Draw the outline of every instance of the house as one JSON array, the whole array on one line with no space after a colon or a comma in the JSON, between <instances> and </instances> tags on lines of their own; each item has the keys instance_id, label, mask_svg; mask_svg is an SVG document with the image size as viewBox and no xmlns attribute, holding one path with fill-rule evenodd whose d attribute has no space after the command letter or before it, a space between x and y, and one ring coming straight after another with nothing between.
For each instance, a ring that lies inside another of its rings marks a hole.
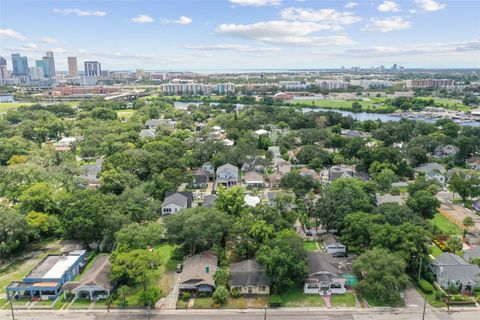
<instances>
[{"instance_id":1,"label":"house","mask_svg":"<svg viewBox=\"0 0 480 320\"><path fill-rule=\"evenodd\" d=\"M201 168L206 171L211 175L213 175L215 171L213 166L210 162L206 162L204 163L203 163Z\"/></svg>"},{"instance_id":2,"label":"house","mask_svg":"<svg viewBox=\"0 0 480 320\"><path fill-rule=\"evenodd\" d=\"M424 174L427 180L433 180L437 181L439 185L443 188L445 187L445 176L439 172L437 171L430 171Z\"/></svg>"},{"instance_id":3,"label":"house","mask_svg":"<svg viewBox=\"0 0 480 320\"><path fill-rule=\"evenodd\" d=\"M341 135L348 138L355 138L370 137L371 135L370 133L362 132L355 130L342 129L341 131Z\"/></svg>"},{"instance_id":4,"label":"house","mask_svg":"<svg viewBox=\"0 0 480 320\"><path fill-rule=\"evenodd\" d=\"M264 184L264 180L263 175L260 174L254 171L253 171L246 173L243 179L247 188L263 188Z\"/></svg>"},{"instance_id":5,"label":"house","mask_svg":"<svg viewBox=\"0 0 480 320\"><path fill-rule=\"evenodd\" d=\"M270 133L270 132L264 129L258 129L260 130L256 130L254 133L255 136L259 137L263 135L269 135Z\"/></svg>"},{"instance_id":6,"label":"house","mask_svg":"<svg viewBox=\"0 0 480 320\"><path fill-rule=\"evenodd\" d=\"M82 169L82 173L80 177L80 178L84 179L89 187L98 187L100 184L100 174L102 167L103 162L103 158L101 158L96 160L95 164L87 164L83 165Z\"/></svg>"},{"instance_id":7,"label":"house","mask_svg":"<svg viewBox=\"0 0 480 320\"><path fill-rule=\"evenodd\" d=\"M480 212L480 200L477 200L472 203L472 208L475 210Z\"/></svg>"},{"instance_id":8,"label":"house","mask_svg":"<svg viewBox=\"0 0 480 320\"><path fill-rule=\"evenodd\" d=\"M439 146L434 150L433 155L435 157L442 158L456 155L458 151L458 149L456 146L452 145L446 145L444 146Z\"/></svg>"},{"instance_id":9,"label":"house","mask_svg":"<svg viewBox=\"0 0 480 320\"><path fill-rule=\"evenodd\" d=\"M156 136L156 130L154 129L142 129L139 134L139 137L142 138L155 138Z\"/></svg>"},{"instance_id":10,"label":"house","mask_svg":"<svg viewBox=\"0 0 480 320\"><path fill-rule=\"evenodd\" d=\"M72 146L77 140L77 138L73 137L63 137L62 139L57 142L53 143L53 145L56 151L59 152L66 152L70 151Z\"/></svg>"},{"instance_id":11,"label":"house","mask_svg":"<svg viewBox=\"0 0 480 320\"><path fill-rule=\"evenodd\" d=\"M480 156L474 156L467 160L466 163L467 167L472 170L480 171Z\"/></svg>"},{"instance_id":12,"label":"house","mask_svg":"<svg viewBox=\"0 0 480 320\"><path fill-rule=\"evenodd\" d=\"M447 289L452 285L463 293L469 293L474 291L474 289L480 287L480 267L469 263L461 257L458 256L452 253L444 252L434 260L430 265L430 269L435 275L436 281L443 289Z\"/></svg>"},{"instance_id":13,"label":"house","mask_svg":"<svg viewBox=\"0 0 480 320\"><path fill-rule=\"evenodd\" d=\"M473 247L464 251L464 253L463 258L468 261L470 261L473 259L479 259L480 257L480 246L476 246L478 247Z\"/></svg>"},{"instance_id":14,"label":"house","mask_svg":"<svg viewBox=\"0 0 480 320\"><path fill-rule=\"evenodd\" d=\"M328 182L332 182L338 179L347 178L355 178L359 179L366 180L366 178L359 174L354 166L350 166L340 165L338 166L332 166L332 167L328 169Z\"/></svg>"},{"instance_id":15,"label":"house","mask_svg":"<svg viewBox=\"0 0 480 320\"><path fill-rule=\"evenodd\" d=\"M260 205L261 201L260 197L256 196L248 195L248 194L244 196L244 200L246 205L252 207L256 207L259 203Z\"/></svg>"},{"instance_id":16,"label":"house","mask_svg":"<svg viewBox=\"0 0 480 320\"><path fill-rule=\"evenodd\" d=\"M217 270L218 258L216 255L210 252L203 252L186 258L183 264L183 269L179 276L179 292L188 292L203 295L211 295L215 289L215 282L213 276Z\"/></svg>"},{"instance_id":17,"label":"house","mask_svg":"<svg viewBox=\"0 0 480 320\"><path fill-rule=\"evenodd\" d=\"M323 235L322 235L321 239L322 239L325 252L330 254L337 253L346 253L347 248L346 247L346 246L341 243L337 236L328 233Z\"/></svg>"},{"instance_id":18,"label":"house","mask_svg":"<svg viewBox=\"0 0 480 320\"><path fill-rule=\"evenodd\" d=\"M291 166L290 162L287 161L282 159L282 160L276 162L277 169L279 174L283 176L284 175L291 172L291 170L292 166Z\"/></svg>"},{"instance_id":19,"label":"house","mask_svg":"<svg viewBox=\"0 0 480 320\"><path fill-rule=\"evenodd\" d=\"M222 185L225 187L229 187L237 185L238 181L238 175L239 171L237 167L228 163L217 168L215 182L217 186Z\"/></svg>"},{"instance_id":20,"label":"house","mask_svg":"<svg viewBox=\"0 0 480 320\"><path fill-rule=\"evenodd\" d=\"M315 170L306 167L302 167L299 171L299 173L301 176L315 178L317 177L317 174Z\"/></svg>"},{"instance_id":21,"label":"house","mask_svg":"<svg viewBox=\"0 0 480 320\"><path fill-rule=\"evenodd\" d=\"M230 147L234 145L234 141L229 139L223 139L222 143L226 146Z\"/></svg>"},{"instance_id":22,"label":"house","mask_svg":"<svg viewBox=\"0 0 480 320\"><path fill-rule=\"evenodd\" d=\"M193 192L166 192L164 200L162 204L162 215L166 215L173 214L183 209L191 208L193 203Z\"/></svg>"},{"instance_id":23,"label":"house","mask_svg":"<svg viewBox=\"0 0 480 320\"><path fill-rule=\"evenodd\" d=\"M112 285L109 279L111 272L111 266L108 255L100 255L89 268L81 277L78 281L70 281L65 283L62 288L64 295L65 300L67 293L75 294L75 299L87 298L92 301L95 301L99 299L107 299L112 289Z\"/></svg>"},{"instance_id":24,"label":"house","mask_svg":"<svg viewBox=\"0 0 480 320\"><path fill-rule=\"evenodd\" d=\"M385 194L381 194L377 193L376 196L376 202L377 206L379 206L385 203L396 203L400 205L404 205L404 201L400 195Z\"/></svg>"},{"instance_id":25,"label":"house","mask_svg":"<svg viewBox=\"0 0 480 320\"><path fill-rule=\"evenodd\" d=\"M203 132L206 126L206 123L200 122L196 122L195 125L195 131L198 132Z\"/></svg>"},{"instance_id":26,"label":"house","mask_svg":"<svg viewBox=\"0 0 480 320\"><path fill-rule=\"evenodd\" d=\"M417 167L413 170L418 173L424 172L423 173L425 174L425 178L428 180L435 180L439 183L442 188L445 186L445 176L446 170L444 166L440 164L436 163L428 163L424 165Z\"/></svg>"},{"instance_id":27,"label":"house","mask_svg":"<svg viewBox=\"0 0 480 320\"><path fill-rule=\"evenodd\" d=\"M210 175L207 171L201 168L198 168L193 174L192 188L206 188L208 184Z\"/></svg>"},{"instance_id":28,"label":"house","mask_svg":"<svg viewBox=\"0 0 480 320\"><path fill-rule=\"evenodd\" d=\"M238 290L240 294L251 294L266 295L270 294L270 282L265 273L265 268L259 264L254 258L230 265L230 279L228 283L231 291Z\"/></svg>"},{"instance_id":29,"label":"house","mask_svg":"<svg viewBox=\"0 0 480 320\"><path fill-rule=\"evenodd\" d=\"M14 281L6 287L6 293L7 299L13 298L20 300L23 298L27 298L32 301L45 300L55 300L61 292L62 287L66 282L71 281L78 275L86 263L86 250L75 250L65 254L49 254L44 258L24 277L22 281Z\"/></svg>"},{"instance_id":30,"label":"house","mask_svg":"<svg viewBox=\"0 0 480 320\"><path fill-rule=\"evenodd\" d=\"M280 187L281 180L281 176L278 174L274 173L269 176L269 184L271 188L276 188Z\"/></svg>"},{"instance_id":31,"label":"house","mask_svg":"<svg viewBox=\"0 0 480 320\"><path fill-rule=\"evenodd\" d=\"M268 148L268 153L269 151L272 155L272 159L281 159L280 147L276 146L271 146L269 147Z\"/></svg>"},{"instance_id":32,"label":"house","mask_svg":"<svg viewBox=\"0 0 480 320\"><path fill-rule=\"evenodd\" d=\"M341 294L345 294L346 290L345 285L346 281L339 272L337 268L330 263L326 254L317 251L307 253L308 277L304 282L304 294L318 294L322 295Z\"/></svg>"},{"instance_id":33,"label":"house","mask_svg":"<svg viewBox=\"0 0 480 320\"><path fill-rule=\"evenodd\" d=\"M202 205L203 207L212 208L214 207L214 203L217 197L216 195L212 194L211 195L207 195L204 197Z\"/></svg>"},{"instance_id":34,"label":"house","mask_svg":"<svg viewBox=\"0 0 480 320\"><path fill-rule=\"evenodd\" d=\"M171 128L174 129L176 128L176 122L171 120L172 119L150 119L145 122L145 127L148 129L156 129L161 126L166 126Z\"/></svg>"}]
</instances>

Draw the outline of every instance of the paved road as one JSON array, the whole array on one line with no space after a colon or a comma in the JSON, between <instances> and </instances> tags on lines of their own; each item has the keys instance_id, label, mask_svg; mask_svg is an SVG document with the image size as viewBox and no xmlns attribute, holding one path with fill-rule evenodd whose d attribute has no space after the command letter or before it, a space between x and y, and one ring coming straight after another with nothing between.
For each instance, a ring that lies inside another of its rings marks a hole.
<instances>
[{"instance_id":1,"label":"paved road","mask_svg":"<svg viewBox=\"0 0 480 320\"><path fill-rule=\"evenodd\" d=\"M401 309L373 309L351 310L306 309L298 310L286 309L268 310L266 319L283 320L391 320L407 320L422 319L422 312L421 308L410 307ZM126 310L122 311L116 310L109 313L90 311L51 311L32 310L28 311L18 311L15 318L18 320L61 320L65 319L72 320L125 320L148 319L145 311ZM182 310L170 311L156 311L149 319L157 320L264 320L264 310L250 310L246 311L230 310L190 310L186 311ZM448 313L443 310L427 310L425 320L465 320L480 319L480 309L476 308L463 311L459 311ZM0 319L10 320L11 316L5 309L0 312Z\"/></svg>"},{"instance_id":2,"label":"paved road","mask_svg":"<svg viewBox=\"0 0 480 320\"><path fill-rule=\"evenodd\" d=\"M173 288L171 292L165 297L159 300L156 304L156 308L159 309L175 309L176 307L177 302L178 298L179 280L180 280L179 273L175 273L175 276Z\"/></svg>"}]
</instances>

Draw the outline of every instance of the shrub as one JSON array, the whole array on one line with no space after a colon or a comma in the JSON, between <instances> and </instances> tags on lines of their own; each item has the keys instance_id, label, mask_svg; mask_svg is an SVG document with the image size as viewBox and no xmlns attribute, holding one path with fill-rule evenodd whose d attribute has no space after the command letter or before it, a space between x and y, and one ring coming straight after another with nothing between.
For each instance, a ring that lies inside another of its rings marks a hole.
<instances>
[{"instance_id":1,"label":"shrub","mask_svg":"<svg viewBox=\"0 0 480 320\"><path fill-rule=\"evenodd\" d=\"M272 307L281 307L283 303L283 302L280 296L276 295L272 295L269 300L269 306Z\"/></svg>"},{"instance_id":2,"label":"shrub","mask_svg":"<svg viewBox=\"0 0 480 320\"><path fill-rule=\"evenodd\" d=\"M236 287L231 290L231 294L233 298L238 298L242 295L241 294L240 288Z\"/></svg>"},{"instance_id":3,"label":"shrub","mask_svg":"<svg viewBox=\"0 0 480 320\"><path fill-rule=\"evenodd\" d=\"M427 281L425 279L421 279L419 282L419 285L421 289L424 293L428 294L432 293L434 289L432 285Z\"/></svg>"},{"instance_id":4,"label":"shrub","mask_svg":"<svg viewBox=\"0 0 480 320\"><path fill-rule=\"evenodd\" d=\"M172 250L171 259L174 260L179 260L179 261L183 260L184 255L185 255L183 246L178 246L180 247L175 247L173 251Z\"/></svg>"},{"instance_id":5,"label":"shrub","mask_svg":"<svg viewBox=\"0 0 480 320\"><path fill-rule=\"evenodd\" d=\"M441 291L436 291L435 294L435 299L439 301L443 300L445 296L445 293Z\"/></svg>"},{"instance_id":6,"label":"shrub","mask_svg":"<svg viewBox=\"0 0 480 320\"><path fill-rule=\"evenodd\" d=\"M225 286L221 285L219 286L218 286L214 292L212 297L215 304L222 305L226 302L228 296L228 292Z\"/></svg>"},{"instance_id":7,"label":"shrub","mask_svg":"<svg viewBox=\"0 0 480 320\"><path fill-rule=\"evenodd\" d=\"M191 294L188 292L183 292L181 298L183 301L187 301L191 298Z\"/></svg>"}]
</instances>

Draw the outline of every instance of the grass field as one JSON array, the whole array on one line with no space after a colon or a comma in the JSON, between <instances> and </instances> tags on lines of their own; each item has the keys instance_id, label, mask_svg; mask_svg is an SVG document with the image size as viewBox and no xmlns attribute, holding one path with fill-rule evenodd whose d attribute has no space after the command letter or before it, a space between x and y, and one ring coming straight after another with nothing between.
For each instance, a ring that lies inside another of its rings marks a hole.
<instances>
[{"instance_id":1,"label":"grass field","mask_svg":"<svg viewBox=\"0 0 480 320\"><path fill-rule=\"evenodd\" d=\"M0 113L6 112L9 110L14 109L20 106L28 105L32 105L34 103L20 103L14 102L12 103L0 103Z\"/></svg>"},{"instance_id":2,"label":"grass field","mask_svg":"<svg viewBox=\"0 0 480 320\"><path fill-rule=\"evenodd\" d=\"M317 251L318 249L317 244L316 246L316 241L305 241L304 244L304 249L307 251Z\"/></svg>"},{"instance_id":3,"label":"grass field","mask_svg":"<svg viewBox=\"0 0 480 320\"><path fill-rule=\"evenodd\" d=\"M463 230L459 227L453 223L451 222L445 217L439 213L437 213L432 220L432 224L433 224L436 231L438 230L440 233L450 235L461 235L463 234Z\"/></svg>"},{"instance_id":4,"label":"grass field","mask_svg":"<svg viewBox=\"0 0 480 320\"><path fill-rule=\"evenodd\" d=\"M426 97L419 97L419 99L425 100L434 99L435 103L444 108L449 109L461 111L468 111L473 109L466 105L465 105L459 100L447 98Z\"/></svg>"},{"instance_id":5,"label":"grass field","mask_svg":"<svg viewBox=\"0 0 480 320\"><path fill-rule=\"evenodd\" d=\"M199 308L203 309L206 308L210 308L212 307L214 303L212 298L210 297L198 297L200 298L195 298L194 304L194 308Z\"/></svg>"},{"instance_id":6,"label":"grass field","mask_svg":"<svg viewBox=\"0 0 480 320\"><path fill-rule=\"evenodd\" d=\"M347 293L343 295L337 294L339 295L331 295L331 305L334 307L354 307L356 306L354 293L348 292Z\"/></svg>"},{"instance_id":7,"label":"grass field","mask_svg":"<svg viewBox=\"0 0 480 320\"><path fill-rule=\"evenodd\" d=\"M280 295L284 307L324 307L325 305L324 301L320 295L307 295L303 293L302 289L293 289Z\"/></svg>"},{"instance_id":8,"label":"grass field","mask_svg":"<svg viewBox=\"0 0 480 320\"><path fill-rule=\"evenodd\" d=\"M383 105L383 99L379 98L375 98L366 101L360 100L340 100L328 99L309 101L300 101L302 100L291 101L290 103L294 105L303 105L306 107L310 106L315 107L319 107L329 109L335 109L348 111L352 111L352 103L356 101L362 106L362 109L357 111L366 111L385 112L387 111L391 112L395 111L395 108L389 106Z\"/></svg>"},{"instance_id":9,"label":"grass field","mask_svg":"<svg viewBox=\"0 0 480 320\"><path fill-rule=\"evenodd\" d=\"M116 114L117 112L118 117L124 119L128 119L132 117L135 112L135 110L131 109L124 109L122 110L115 110Z\"/></svg>"},{"instance_id":10,"label":"grass field","mask_svg":"<svg viewBox=\"0 0 480 320\"><path fill-rule=\"evenodd\" d=\"M443 252L437 245L433 245L431 248L431 254L435 257L436 257L440 256Z\"/></svg>"}]
</instances>

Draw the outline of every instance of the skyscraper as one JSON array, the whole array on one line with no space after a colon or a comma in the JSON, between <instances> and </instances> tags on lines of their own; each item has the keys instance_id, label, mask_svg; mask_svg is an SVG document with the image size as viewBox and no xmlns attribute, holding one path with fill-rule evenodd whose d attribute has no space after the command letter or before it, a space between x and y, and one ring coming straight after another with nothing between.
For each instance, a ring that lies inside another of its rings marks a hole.
<instances>
[{"instance_id":1,"label":"skyscraper","mask_svg":"<svg viewBox=\"0 0 480 320\"><path fill-rule=\"evenodd\" d=\"M85 76L90 77L90 76L94 76L98 77L101 76L101 66L99 62L97 61L86 61L84 62L85 72Z\"/></svg>"},{"instance_id":2,"label":"skyscraper","mask_svg":"<svg viewBox=\"0 0 480 320\"><path fill-rule=\"evenodd\" d=\"M6 59L4 57L0 56L0 68L2 66L6 66Z\"/></svg>"},{"instance_id":3,"label":"skyscraper","mask_svg":"<svg viewBox=\"0 0 480 320\"><path fill-rule=\"evenodd\" d=\"M44 78L43 68L42 67L34 66L36 67L29 67L30 75L31 80L43 80Z\"/></svg>"},{"instance_id":4,"label":"skyscraper","mask_svg":"<svg viewBox=\"0 0 480 320\"><path fill-rule=\"evenodd\" d=\"M70 77L77 77L78 75L78 68L77 57L69 57L67 58L68 62L68 68Z\"/></svg>"},{"instance_id":5,"label":"skyscraper","mask_svg":"<svg viewBox=\"0 0 480 320\"><path fill-rule=\"evenodd\" d=\"M39 67L43 69L43 76L46 77L50 77L50 66L47 60L36 60L35 63L36 63L36 67Z\"/></svg>"},{"instance_id":6,"label":"skyscraper","mask_svg":"<svg viewBox=\"0 0 480 320\"><path fill-rule=\"evenodd\" d=\"M45 61L48 65L48 74L43 73L45 77L53 78L56 74L55 69L55 65L53 53L52 51L47 51L46 54L47 55L43 57L43 61ZM45 68L44 71L45 73Z\"/></svg>"},{"instance_id":7,"label":"skyscraper","mask_svg":"<svg viewBox=\"0 0 480 320\"><path fill-rule=\"evenodd\" d=\"M28 74L28 58L25 56L20 56L20 54L12 54L12 59L13 75L16 76L27 76Z\"/></svg>"}]
</instances>

